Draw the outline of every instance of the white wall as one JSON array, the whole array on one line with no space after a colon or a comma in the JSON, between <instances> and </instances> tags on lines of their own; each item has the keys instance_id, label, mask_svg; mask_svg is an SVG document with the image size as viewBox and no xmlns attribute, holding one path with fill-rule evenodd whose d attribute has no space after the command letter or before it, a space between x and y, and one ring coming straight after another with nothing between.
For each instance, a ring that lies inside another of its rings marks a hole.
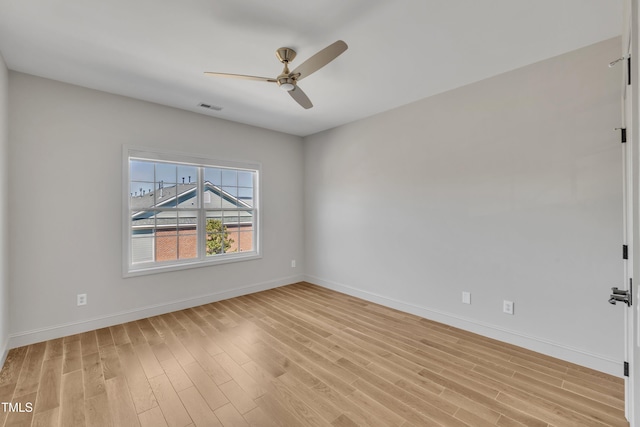
<instances>
[{"instance_id":1,"label":"white wall","mask_svg":"<svg viewBox=\"0 0 640 427\"><path fill-rule=\"evenodd\" d=\"M8 157L9 132L8 111L8 71L3 58L0 53L0 366L2 366L6 356L9 332L9 274L8 270L9 266L8 259L9 252L8 239L8 187L7 183L9 162Z\"/></svg>"},{"instance_id":2,"label":"white wall","mask_svg":"<svg viewBox=\"0 0 640 427\"><path fill-rule=\"evenodd\" d=\"M606 64L619 56L620 39L613 39L411 104L376 116L305 138L305 234L306 276L309 281L618 375L621 371L623 352L623 308L607 304L611 286L622 285L622 236L621 145L614 129L620 125L620 69L609 69ZM515 301L515 316L502 314L502 299ZM461 291L472 293L472 305L461 305ZM409 82L396 90L411 90Z\"/></svg>"},{"instance_id":3,"label":"white wall","mask_svg":"<svg viewBox=\"0 0 640 427\"><path fill-rule=\"evenodd\" d=\"M304 271L306 280L619 375L622 356L622 308L605 303L610 289L621 281L621 179L619 135L611 130L619 125L620 70L605 67L619 52L619 40L611 40L304 139L295 137L18 73L9 72L9 177L8 214L0 209L1 234L8 232L11 294L5 280L0 281L0 344L10 323L11 347L297 281ZM152 146L235 160L259 161L263 166L263 260L125 279L121 278L121 144ZM6 67L0 66L0 130L6 131L2 108L6 108ZM516 301L514 317L500 313L503 298ZM74 296L87 292L89 305L77 308ZM0 131L0 160L6 164L6 139ZM460 292L471 291L472 305L461 305ZM298 259L298 269L290 269L290 259ZM7 295L12 309L7 320Z\"/></svg>"},{"instance_id":4,"label":"white wall","mask_svg":"<svg viewBox=\"0 0 640 427\"><path fill-rule=\"evenodd\" d=\"M10 163L9 196L11 284L11 347L154 314L294 282L301 278L299 270L290 268L290 260L303 258L303 147L301 138L22 74L11 71L9 75ZM121 270L121 188L122 144L156 147L231 160L244 160L262 163L262 217L263 259L125 279ZM88 306L76 307L76 293L88 293Z\"/></svg>"}]
</instances>

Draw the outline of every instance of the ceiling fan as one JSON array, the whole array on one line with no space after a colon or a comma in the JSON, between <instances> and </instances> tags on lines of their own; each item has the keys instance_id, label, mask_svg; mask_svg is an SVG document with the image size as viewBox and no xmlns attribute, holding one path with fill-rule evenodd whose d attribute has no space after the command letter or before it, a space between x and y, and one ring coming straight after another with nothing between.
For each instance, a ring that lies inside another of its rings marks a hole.
<instances>
[{"instance_id":1,"label":"ceiling fan","mask_svg":"<svg viewBox=\"0 0 640 427\"><path fill-rule=\"evenodd\" d=\"M301 80L307 77L332 61L341 54L349 47L343 40L339 40L321 50L301 64L291 72L288 67L290 63L295 58L296 53L293 49L285 47L277 49L276 56L280 62L284 64L284 68L281 74L274 78L261 77L246 75L212 72L205 72L205 74L214 76L252 80L276 83L282 89L287 91L292 98L306 110L314 106L307 96L297 84Z\"/></svg>"}]
</instances>

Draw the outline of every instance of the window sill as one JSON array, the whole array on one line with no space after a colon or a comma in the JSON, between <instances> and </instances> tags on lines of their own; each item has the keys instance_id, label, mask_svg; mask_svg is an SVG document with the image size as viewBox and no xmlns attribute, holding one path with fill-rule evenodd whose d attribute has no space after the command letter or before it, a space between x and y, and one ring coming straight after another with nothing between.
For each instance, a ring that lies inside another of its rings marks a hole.
<instances>
[{"instance_id":1,"label":"window sill","mask_svg":"<svg viewBox=\"0 0 640 427\"><path fill-rule=\"evenodd\" d=\"M229 255L222 258L216 258L201 260L188 260L181 262L163 264L159 264L135 267L125 266L123 273L123 278L127 278L155 274L176 271L213 266L223 264L259 259L263 256L256 252L244 252L246 253Z\"/></svg>"}]
</instances>

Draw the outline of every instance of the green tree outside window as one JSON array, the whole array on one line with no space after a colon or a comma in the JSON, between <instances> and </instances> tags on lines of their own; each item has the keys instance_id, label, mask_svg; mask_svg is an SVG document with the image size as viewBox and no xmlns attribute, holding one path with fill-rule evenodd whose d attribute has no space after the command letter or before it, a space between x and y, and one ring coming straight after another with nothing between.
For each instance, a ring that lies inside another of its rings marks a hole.
<instances>
[{"instance_id":1,"label":"green tree outside window","mask_svg":"<svg viewBox=\"0 0 640 427\"><path fill-rule=\"evenodd\" d=\"M206 251L207 255L211 255L225 253L229 252L230 247L234 240L230 238L226 226L223 225L221 220L215 219L207 219L206 226L206 244L207 248Z\"/></svg>"}]
</instances>

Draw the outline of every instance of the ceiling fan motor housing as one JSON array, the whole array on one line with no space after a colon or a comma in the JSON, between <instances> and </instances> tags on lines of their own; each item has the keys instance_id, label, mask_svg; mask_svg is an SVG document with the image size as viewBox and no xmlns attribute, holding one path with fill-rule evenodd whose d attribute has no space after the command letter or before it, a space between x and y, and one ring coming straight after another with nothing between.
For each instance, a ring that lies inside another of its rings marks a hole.
<instances>
[{"instance_id":1,"label":"ceiling fan motor housing","mask_svg":"<svg viewBox=\"0 0 640 427\"><path fill-rule=\"evenodd\" d=\"M290 91L294 89L296 85L296 79L287 74L282 74L276 78L279 87L287 91Z\"/></svg>"},{"instance_id":2,"label":"ceiling fan motor housing","mask_svg":"<svg viewBox=\"0 0 640 427\"><path fill-rule=\"evenodd\" d=\"M282 47L276 50L276 56L280 62L284 64L283 72L276 78L277 85L284 90L289 91L293 90L295 88L296 84L295 78L292 76L288 68L288 64L296 57L296 53L292 48Z\"/></svg>"}]
</instances>

